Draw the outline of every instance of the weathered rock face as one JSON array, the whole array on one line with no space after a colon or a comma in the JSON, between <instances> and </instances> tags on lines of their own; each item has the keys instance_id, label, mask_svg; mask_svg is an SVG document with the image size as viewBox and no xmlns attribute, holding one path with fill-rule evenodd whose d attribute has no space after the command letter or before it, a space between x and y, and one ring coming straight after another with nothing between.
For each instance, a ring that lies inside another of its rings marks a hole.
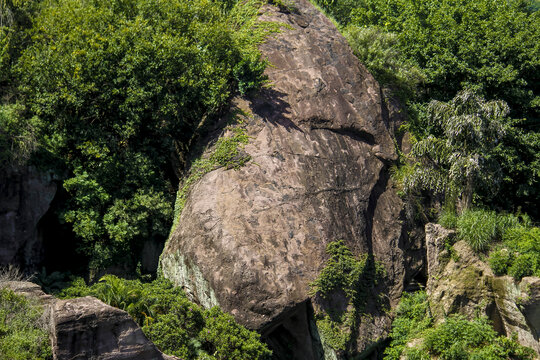
<instances>
[{"instance_id":1,"label":"weathered rock face","mask_svg":"<svg viewBox=\"0 0 540 360\"><path fill-rule=\"evenodd\" d=\"M66 359L90 359L111 360L134 359L149 360L174 359L174 357L164 356L146 337L138 326L126 312L108 305L93 297L85 297L68 300L58 300L54 305L52 320L53 324L53 352L55 359L61 360Z\"/></svg>"},{"instance_id":2,"label":"weathered rock face","mask_svg":"<svg viewBox=\"0 0 540 360\"><path fill-rule=\"evenodd\" d=\"M304 319L310 282L317 277L327 258L325 248L330 241L344 239L354 253L371 253L386 266L387 274L386 293L391 304L400 296L406 275L402 248L406 246L401 218L402 203L388 184L388 166L396 155L379 86L352 53L346 41L331 23L306 0L294 1L294 12L284 13L273 7L267 7L262 19L284 23L287 27L263 44L261 49L272 65L266 70L272 86L251 100L237 99L235 105L247 114L242 120L251 139L244 149L253 160L238 170L221 168L208 173L192 187L176 229L166 245L160 263L164 275L186 290L196 300L206 306L219 305L243 324L268 336L274 329L290 327L290 318ZM388 329L389 321L375 321L362 324L369 336L358 343L359 352ZM298 325L287 333L293 338L299 339ZM299 348L315 348L298 339ZM319 356L304 354L305 359Z\"/></svg>"},{"instance_id":3,"label":"weathered rock face","mask_svg":"<svg viewBox=\"0 0 540 360\"><path fill-rule=\"evenodd\" d=\"M532 348L540 355L540 348L538 328L540 327L540 278L529 277L524 279L518 284L509 276L496 277L488 265L481 261L464 241L460 241L450 247L444 246L445 242L451 243L454 233L437 224L426 224L426 243L428 266L427 292L432 313L438 321L442 321L447 314L460 313L472 318L479 315L486 315L493 323L494 328L500 333L509 336L517 332L519 343Z\"/></svg>"},{"instance_id":4,"label":"weathered rock face","mask_svg":"<svg viewBox=\"0 0 540 360\"><path fill-rule=\"evenodd\" d=\"M44 306L44 310L49 322L54 360L81 359L110 360L174 360L178 358L163 354L148 340L134 320L124 311L110 306L93 297L88 297L65 300L60 300L44 293L38 285L29 282L19 281L11 281L0 284L20 294L39 299Z\"/></svg>"},{"instance_id":5,"label":"weathered rock face","mask_svg":"<svg viewBox=\"0 0 540 360\"><path fill-rule=\"evenodd\" d=\"M30 167L10 167L0 172L0 266L5 266L10 264L19 266L23 270L34 271L42 259L42 242L37 227L39 221L46 212L56 192L56 185L51 176L41 173Z\"/></svg>"}]
</instances>

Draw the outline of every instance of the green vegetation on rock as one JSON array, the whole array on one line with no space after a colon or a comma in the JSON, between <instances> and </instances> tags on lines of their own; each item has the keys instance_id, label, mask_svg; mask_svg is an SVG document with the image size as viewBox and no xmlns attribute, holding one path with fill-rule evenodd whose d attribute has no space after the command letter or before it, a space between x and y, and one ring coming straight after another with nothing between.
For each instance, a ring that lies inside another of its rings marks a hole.
<instances>
[{"instance_id":1,"label":"green vegetation on rock","mask_svg":"<svg viewBox=\"0 0 540 360\"><path fill-rule=\"evenodd\" d=\"M531 226L525 220L513 226L508 228L503 232L501 242L495 244L494 249L491 253L488 260L494 272L500 275L509 274L519 281L522 277L529 276L540 276L540 227Z\"/></svg>"},{"instance_id":2,"label":"green vegetation on rock","mask_svg":"<svg viewBox=\"0 0 540 360\"><path fill-rule=\"evenodd\" d=\"M69 225L76 238L78 251L87 257L92 274L115 264L131 271L139 262L144 241L164 242L173 220L173 205L177 182L174 168L179 164L171 159L187 158L193 138L204 123L221 116L233 94L247 94L267 82L264 73L267 64L257 48L267 35L279 29L279 25L258 21L258 11L265 1L158 0L86 1L75 0L15 1L0 1L0 160L2 164L31 162L47 170L56 170L64 180L63 187L67 193L55 210L63 224ZM222 151L234 151L232 145L223 143ZM218 163L228 162L226 153Z\"/></svg>"},{"instance_id":3,"label":"green vegetation on rock","mask_svg":"<svg viewBox=\"0 0 540 360\"><path fill-rule=\"evenodd\" d=\"M194 183L203 177L207 173L220 167L224 167L228 169L237 169L245 165L251 159L250 156L241 152L243 148L249 141L249 137L245 129L242 121L236 121L235 125L230 125L226 127L225 132L230 131L230 136L225 136L218 139L209 155L204 158L199 158L193 161L189 170L189 174L182 182L176 196L176 201L174 211L175 223L178 221L185 204L189 191ZM170 230L174 231L175 225Z\"/></svg>"},{"instance_id":4,"label":"green vegetation on rock","mask_svg":"<svg viewBox=\"0 0 540 360\"><path fill-rule=\"evenodd\" d=\"M318 330L321 336L323 343L328 345L335 350L347 351L359 324L362 313L373 290L384 274L384 268L371 257L365 254L359 257L354 256L343 240L328 243L326 251L330 256L318 277L310 284L312 296L319 297L321 301L316 301L315 317ZM335 305L342 302L341 306Z\"/></svg>"},{"instance_id":5,"label":"green vegetation on rock","mask_svg":"<svg viewBox=\"0 0 540 360\"><path fill-rule=\"evenodd\" d=\"M539 216L537 205L540 201L540 136L538 127L540 119L540 50L540 14L537 1L526 0L508 1L489 0L427 1L403 0L313 0L334 18L356 54L383 86L390 89L408 109L408 121L403 128L412 132L412 144L418 142L417 149L422 145L430 145L433 150L451 150L453 136L446 136L441 123L433 123L434 118L442 120L448 109L434 109L433 105L458 100L461 94L474 94L486 104L508 104L508 116L494 116L488 111L485 117L502 123L505 129L495 138L483 137L484 145L471 153L469 146L462 147L462 157L438 157L435 151L412 156L406 164L415 168L400 172L415 175L416 180L422 180L428 191L448 192L444 185L460 185L459 191L463 201L469 198L476 204L515 212L520 208L537 220ZM452 127L466 135L471 129L480 135L484 130L480 122L474 121L472 126ZM460 171L449 172L452 166ZM496 196L498 190L506 195ZM461 112L465 117L473 113ZM489 108L478 107L483 112Z\"/></svg>"},{"instance_id":6,"label":"green vegetation on rock","mask_svg":"<svg viewBox=\"0 0 540 360\"><path fill-rule=\"evenodd\" d=\"M494 360L519 359L523 360L534 359L535 355L533 350L520 345L515 338L509 338L502 336L498 336L487 319L483 317L469 320L461 315L452 315L448 317L441 323L434 324L430 314L429 306L425 292L418 292L414 294L404 294L396 312L397 316L393 323L390 346L385 350L385 359L396 360L403 358L413 360L426 360L434 358L450 360L470 359L474 360L489 359Z\"/></svg>"},{"instance_id":7,"label":"green vegetation on rock","mask_svg":"<svg viewBox=\"0 0 540 360\"><path fill-rule=\"evenodd\" d=\"M0 360L47 360L52 359L52 351L47 328L47 320L43 315L43 308L34 300L27 298L23 295L16 294L9 289L0 287Z\"/></svg>"},{"instance_id":8,"label":"green vegetation on rock","mask_svg":"<svg viewBox=\"0 0 540 360\"><path fill-rule=\"evenodd\" d=\"M167 280L161 279L148 283L144 283L138 280L128 280L119 278L112 275L106 275L96 284L88 287L82 278L75 280L72 285L61 292L60 296L65 298L92 295L111 305L127 311L141 327L146 336L164 353L177 356L183 359L228 360L243 360L248 359L259 360L270 359L271 353L265 344L261 343L260 337L256 332L250 331L235 322L232 316L223 312L216 307L206 310L188 300L182 289L175 287Z\"/></svg>"}]
</instances>

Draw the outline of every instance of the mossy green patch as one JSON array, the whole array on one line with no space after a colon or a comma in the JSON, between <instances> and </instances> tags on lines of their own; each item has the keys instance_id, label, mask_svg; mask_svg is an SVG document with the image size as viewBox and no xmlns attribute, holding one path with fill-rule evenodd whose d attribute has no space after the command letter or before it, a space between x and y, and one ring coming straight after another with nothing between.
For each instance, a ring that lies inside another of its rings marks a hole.
<instances>
[{"instance_id":1,"label":"mossy green patch","mask_svg":"<svg viewBox=\"0 0 540 360\"><path fill-rule=\"evenodd\" d=\"M171 231L174 230L184 207L190 190L195 183L208 173L216 169L223 167L237 170L246 164L251 158L248 154L241 152L249 140L244 121L237 120L235 124L227 126L225 132L229 131L232 135L219 138L215 144L211 152L207 156L201 157L193 161L190 170L189 174L182 183L177 193L174 212L175 221Z\"/></svg>"},{"instance_id":2,"label":"mossy green patch","mask_svg":"<svg viewBox=\"0 0 540 360\"><path fill-rule=\"evenodd\" d=\"M384 273L384 269L368 254L364 254L358 257L353 254L345 244L343 240L339 240L329 243L326 250L330 257L317 279L311 283L311 295L319 298L318 305L315 310L315 319L323 344L329 346L335 350L348 351L359 325L360 319L368 300L368 296Z\"/></svg>"}]
</instances>

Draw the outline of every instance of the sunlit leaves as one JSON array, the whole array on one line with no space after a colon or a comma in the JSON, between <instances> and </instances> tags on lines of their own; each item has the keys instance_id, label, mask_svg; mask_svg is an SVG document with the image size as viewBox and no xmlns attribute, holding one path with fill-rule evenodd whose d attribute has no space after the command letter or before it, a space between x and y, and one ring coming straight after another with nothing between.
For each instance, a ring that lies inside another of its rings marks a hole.
<instances>
[{"instance_id":1,"label":"sunlit leaves","mask_svg":"<svg viewBox=\"0 0 540 360\"><path fill-rule=\"evenodd\" d=\"M431 135L414 143L411 154L419 161L415 166L415 171L405 179L405 190L410 192L425 189L455 200L457 196L462 196L463 204L465 208L469 206L474 190L484 186L490 186L496 188L501 179L499 166L492 156L493 150L493 145L499 141L505 133L505 118L509 112L508 106L503 101L486 101L469 89L460 93L449 102L432 101L428 107L429 121L438 137Z\"/></svg>"}]
</instances>

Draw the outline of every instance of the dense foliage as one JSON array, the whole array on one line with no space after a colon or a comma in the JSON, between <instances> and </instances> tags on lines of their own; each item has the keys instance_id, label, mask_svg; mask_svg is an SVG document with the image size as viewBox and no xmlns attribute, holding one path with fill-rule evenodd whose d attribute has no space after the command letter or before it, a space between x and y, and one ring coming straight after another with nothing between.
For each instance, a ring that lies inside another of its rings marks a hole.
<instances>
[{"instance_id":1,"label":"dense foliage","mask_svg":"<svg viewBox=\"0 0 540 360\"><path fill-rule=\"evenodd\" d=\"M499 337L486 318L479 318L468 320L460 315L451 315L440 323L434 324L430 315L429 306L425 292L419 292L412 294L405 294L397 309L397 317L393 324L391 336L392 340L390 346L384 351L388 360L403 358L413 360L419 360L435 358L451 360L469 359L473 360L488 359L496 360L515 359L534 359L535 355L533 350L519 345L516 338Z\"/></svg>"},{"instance_id":2,"label":"dense foliage","mask_svg":"<svg viewBox=\"0 0 540 360\"><path fill-rule=\"evenodd\" d=\"M500 184L500 165L494 158L493 145L500 141L505 132L504 120L509 111L506 103L499 101L491 101L487 102L470 90L459 92L450 102L431 101L427 110L429 124L432 134L418 141L413 145L411 153L417 161L413 166L413 170L405 179L405 189L409 192L426 189L435 195L442 195L446 203L456 204L460 211L466 210L471 206L473 195L483 188L492 194L496 193Z\"/></svg>"},{"instance_id":3,"label":"dense foliage","mask_svg":"<svg viewBox=\"0 0 540 360\"><path fill-rule=\"evenodd\" d=\"M505 214L483 209L470 209L457 216L450 216L451 212L443 211L441 224L449 228L455 228L459 239L467 242L473 250L489 254L488 261L495 275L512 275L517 281L526 276L540 276L540 228L532 225L530 218L524 215Z\"/></svg>"},{"instance_id":4,"label":"dense foliage","mask_svg":"<svg viewBox=\"0 0 540 360\"><path fill-rule=\"evenodd\" d=\"M375 293L374 288L384 275L384 268L371 257L366 254L357 257L352 253L343 240L329 242L326 249L329 257L318 277L310 284L312 296L323 299L315 309L315 317L317 325L323 344L345 353L349 351L357 328L361 320L361 316L370 297ZM341 301L345 307L335 306ZM345 303L341 299L345 297Z\"/></svg>"},{"instance_id":5,"label":"dense foliage","mask_svg":"<svg viewBox=\"0 0 540 360\"><path fill-rule=\"evenodd\" d=\"M518 280L525 276L540 276L540 228L531 226L526 220L506 229L503 233L500 242L495 244L494 248L491 252L488 260L492 268L497 275L509 274Z\"/></svg>"},{"instance_id":6,"label":"dense foliage","mask_svg":"<svg viewBox=\"0 0 540 360\"><path fill-rule=\"evenodd\" d=\"M206 310L188 300L182 289L175 287L169 282L163 279L154 281L150 283L144 283L138 280L125 280L111 275L107 275L94 285L88 287L82 278L74 281L71 286L65 289L60 293L60 297L75 297L92 295L111 305L125 310L134 318L148 338L164 353L177 356L183 359L227 360L240 360L249 359L258 360L269 359L271 354L266 345L262 344L258 334L248 330L237 324L232 316L223 312L217 308Z\"/></svg>"},{"instance_id":7,"label":"dense foliage","mask_svg":"<svg viewBox=\"0 0 540 360\"><path fill-rule=\"evenodd\" d=\"M480 98L487 103L504 101L508 106L508 117L499 117L498 122L505 124L505 129L493 142L486 141L482 151L490 149L484 158L497 168L492 183L479 180L479 187L473 191L473 201L489 206L510 211L521 209L538 220L539 216L536 204L540 201L540 88L540 15L537 1L523 0L511 1L483 0L431 1L399 0L390 2L383 0L316 0L318 4L337 20L355 53L382 84L392 89L408 107L410 120L406 126L414 135L413 139L425 143L429 137L441 139L445 109L435 109L427 104L436 99L439 104L455 101L464 90ZM498 189L507 196L497 198L493 189ZM440 110L439 123L434 123ZM442 168L448 170L451 164Z\"/></svg>"},{"instance_id":8,"label":"dense foliage","mask_svg":"<svg viewBox=\"0 0 540 360\"><path fill-rule=\"evenodd\" d=\"M48 333L46 329L46 319L43 318L43 309L36 302L29 299L23 295L19 295L6 288L0 287L0 360L43 360L52 359L52 351Z\"/></svg>"},{"instance_id":9,"label":"dense foliage","mask_svg":"<svg viewBox=\"0 0 540 360\"><path fill-rule=\"evenodd\" d=\"M68 194L67 201L59 210L61 220L70 224L78 240L78 249L88 257L91 269L97 270L115 264L134 269L145 241L163 242L172 224L177 160L185 158L192 138L202 123L220 114L233 93L244 94L264 84L265 61L261 59L257 46L270 31L275 31L278 26L257 22L257 11L264 1L158 0L129 0L107 1L54 0L45 2L2 1L0 15L1 48L0 61L0 158L3 164L26 161L33 152L35 162L47 169L55 168L65 179L63 185Z\"/></svg>"},{"instance_id":10,"label":"dense foliage","mask_svg":"<svg viewBox=\"0 0 540 360\"><path fill-rule=\"evenodd\" d=\"M482 88L491 98L505 100L515 112L538 120L540 61L538 56L540 33L540 15L530 9L531 2L526 0L510 1L486 0L428 1L399 0L390 2L382 0L319 0L319 4L345 26L373 27L382 32L394 33L398 38L396 49L402 57L415 63L426 75L426 96L447 101L466 85Z\"/></svg>"}]
</instances>

